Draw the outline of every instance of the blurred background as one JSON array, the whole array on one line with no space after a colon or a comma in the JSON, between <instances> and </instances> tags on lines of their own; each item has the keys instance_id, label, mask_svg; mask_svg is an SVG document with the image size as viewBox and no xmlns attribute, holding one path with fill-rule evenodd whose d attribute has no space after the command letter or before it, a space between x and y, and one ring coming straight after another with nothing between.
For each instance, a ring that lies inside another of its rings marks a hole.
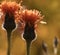
<instances>
[{"instance_id":1,"label":"blurred background","mask_svg":"<svg viewBox=\"0 0 60 55\"><path fill-rule=\"evenodd\" d=\"M32 42L30 50L30 55L43 55L42 46L41 47L42 41L46 42L46 43L48 46L48 50L50 54L50 55L54 55L53 52L53 41L55 37L55 36L60 40L60 0L23 0L23 1L22 5L26 8L31 9L36 9L40 11L41 11L42 15L45 15L44 19L42 20L48 23L46 24L42 24L38 23L38 26L36 31L37 33L37 39L33 42ZM26 42L21 38L21 34L18 30L17 28L12 34L11 39L11 55L26 55ZM6 55L7 49L7 34L5 30L3 30L1 26L2 24L1 19L0 21L0 55ZM60 46L59 48L60 44L60 42L59 40L58 49L58 54L56 55L60 55ZM21 1L19 0L10 0L12 1L16 1L18 3ZM0 0L1 2L4 0Z\"/></svg>"}]
</instances>

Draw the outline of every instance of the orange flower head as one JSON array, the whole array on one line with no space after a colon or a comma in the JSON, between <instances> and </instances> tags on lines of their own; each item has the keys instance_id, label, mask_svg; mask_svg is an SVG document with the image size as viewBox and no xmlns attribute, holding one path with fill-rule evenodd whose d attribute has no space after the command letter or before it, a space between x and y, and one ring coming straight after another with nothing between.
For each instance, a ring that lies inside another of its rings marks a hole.
<instances>
[{"instance_id":1,"label":"orange flower head","mask_svg":"<svg viewBox=\"0 0 60 55\"><path fill-rule=\"evenodd\" d=\"M37 23L38 21L42 21L40 20L44 18L43 17L40 13L39 11L35 10L28 10L26 9L22 11L22 20L27 23L29 23L29 25L33 25Z\"/></svg>"},{"instance_id":2,"label":"orange flower head","mask_svg":"<svg viewBox=\"0 0 60 55\"><path fill-rule=\"evenodd\" d=\"M9 14L14 14L16 10L17 11L19 7L19 5L15 2L3 2L2 1L1 8L3 12L4 13L8 13L9 11Z\"/></svg>"},{"instance_id":3,"label":"orange flower head","mask_svg":"<svg viewBox=\"0 0 60 55\"><path fill-rule=\"evenodd\" d=\"M21 22L23 21L24 25L25 23L24 29L23 38L27 41L29 42L35 39L36 35L35 31L36 23L40 21L42 21L40 20L44 18L43 17L39 11L37 10L28 10L26 9L22 11L21 14L21 19L22 17Z\"/></svg>"},{"instance_id":4,"label":"orange flower head","mask_svg":"<svg viewBox=\"0 0 60 55\"><path fill-rule=\"evenodd\" d=\"M15 2L10 2L12 1L8 2L5 1L0 4L0 9L1 9L3 13L3 18L4 16L3 21L5 19L5 15L8 14L9 14L10 18L13 14L15 20L17 20L17 19L19 16L18 12L19 14L19 8L20 10L22 6L20 6L22 5Z\"/></svg>"}]
</instances>

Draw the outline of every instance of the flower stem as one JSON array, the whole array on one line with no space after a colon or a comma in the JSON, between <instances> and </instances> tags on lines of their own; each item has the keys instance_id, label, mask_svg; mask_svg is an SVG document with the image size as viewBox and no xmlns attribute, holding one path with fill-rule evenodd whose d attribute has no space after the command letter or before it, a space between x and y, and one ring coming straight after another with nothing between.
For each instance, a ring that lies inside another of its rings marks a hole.
<instances>
[{"instance_id":1,"label":"flower stem","mask_svg":"<svg viewBox=\"0 0 60 55\"><path fill-rule=\"evenodd\" d=\"M31 40L30 42L26 41L27 49L27 54L25 55L30 55L30 50Z\"/></svg>"},{"instance_id":2,"label":"flower stem","mask_svg":"<svg viewBox=\"0 0 60 55\"><path fill-rule=\"evenodd\" d=\"M11 32L7 32L8 44L7 55L10 55L10 48L11 50L10 46L11 42L10 44L11 38Z\"/></svg>"}]
</instances>

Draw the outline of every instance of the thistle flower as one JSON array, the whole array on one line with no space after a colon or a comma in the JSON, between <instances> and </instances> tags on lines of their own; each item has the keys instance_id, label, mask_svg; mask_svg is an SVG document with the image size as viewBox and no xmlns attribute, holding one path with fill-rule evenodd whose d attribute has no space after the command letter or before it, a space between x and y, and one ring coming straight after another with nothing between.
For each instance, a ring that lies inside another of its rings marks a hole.
<instances>
[{"instance_id":1,"label":"thistle flower","mask_svg":"<svg viewBox=\"0 0 60 55\"><path fill-rule=\"evenodd\" d=\"M7 12L9 15L10 16L14 15L14 19L15 21L18 17L18 11L22 6L19 4L15 2L10 2L12 1L8 2L5 1L1 3L0 8L2 10L4 18L5 20L5 16Z\"/></svg>"},{"instance_id":2,"label":"thistle flower","mask_svg":"<svg viewBox=\"0 0 60 55\"><path fill-rule=\"evenodd\" d=\"M34 30L37 26L37 23L41 23L44 24L46 22L42 23L44 21L40 21L42 20L44 16L42 16L41 12L38 12L40 11L33 9L35 10L32 10L24 9L24 6L23 9L23 10L19 12L19 16L20 14L19 18L17 18L18 25L18 29L22 30L23 33L24 30L27 22L30 27L33 26Z\"/></svg>"},{"instance_id":3,"label":"thistle flower","mask_svg":"<svg viewBox=\"0 0 60 55\"><path fill-rule=\"evenodd\" d=\"M8 12L9 12L10 15L15 13L15 11L17 11L19 7L19 5L15 2L2 2L1 7L2 10L4 14Z\"/></svg>"},{"instance_id":4,"label":"thistle flower","mask_svg":"<svg viewBox=\"0 0 60 55\"><path fill-rule=\"evenodd\" d=\"M36 35L35 30L36 24L42 20L43 18L43 17L39 11L37 10L31 10L25 9L21 12L21 16L20 17L22 18L17 20L21 20L19 21L25 25L24 28L23 38L26 40L27 46L27 55L29 55L29 52L31 41L35 39Z\"/></svg>"},{"instance_id":5,"label":"thistle flower","mask_svg":"<svg viewBox=\"0 0 60 55\"><path fill-rule=\"evenodd\" d=\"M29 25L34 25L38 22L42 20L44 16L43 16L40 14L42 13L37 10L30 10L26 9L24 10L23 10L21 14L22 14L22 19L25 23L29 23Z\"/></svg>"},{"instance_id":6,"label":"thistle flower","mask_svg":"<svg viewBox=\"0 0 60 55\"><path fill-rule=\"evenodd\" d=\"M19 12L18 11L20 8L19 4L18 4L15 2L2 2L1 7L1 9L3 13L4 19L3 18L4 22L3 27L6 29L7 33L8 44L8 48L7 55L10 55L10 44L11 36L11 32L14 31L12 30L16 28L16 22L15 24L16 16L18 13L15 12Z\"/></svg>"},{"instance_id":7,"label":"thistle flower","mask_svg":"<svg viewBox=\"0 0 60 55\"><path fill-rule=\"evenodd\" d=\"M28 9L25 9L21 12L21 16L20 16L21 18L20 18L20 22L23 23L23 25L25 24L25 27L23 26L24 27L24 35L23 36L27 35L27 37L26 38L24 37L26 40L29 40L30 39L30 40L33 40L35 36L36 33L35 33L35 28L36 28L38 22L40 22L43 19L44 16L41 15L41 12L38 11L38 10L28 10ZM34 33L35 33L35 34ZM34 35L34 36L33 36ZM30 36L30 37L29 37ZM32 38L33 38L33 39Z\"/></svg>"}]
</instances>

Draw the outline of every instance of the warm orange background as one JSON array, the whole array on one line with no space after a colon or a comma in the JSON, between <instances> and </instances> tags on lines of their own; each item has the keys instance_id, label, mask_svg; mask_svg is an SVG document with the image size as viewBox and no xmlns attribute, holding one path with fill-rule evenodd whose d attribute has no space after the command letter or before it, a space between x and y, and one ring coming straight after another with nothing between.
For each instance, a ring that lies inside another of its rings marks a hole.
<instances>
[{"instance_id":1,"label":"warm orange background","mask_svg":"<svg viewBox=\"0 0 60 55\"><path fill-rule=\"evenodd\" d=\"M37 9L42 12L43 15L45 15L44 19L42 20L47 22L47 24L46 25L42 24L38 24L37 31L37 37L36 41L33 42L30 49L30 55L43 55L42 50L41 44L43 39L48 45L48 48L50 52L50 55L53 55L53 40L55 36L59 38L60 40L60 0L23 0L23 3L21 4L25 4L23 6L29 9ZM11 41L11 54L14 55L26 55L26 44L24 40L22 40L21 35L18 30L17 28L12 34L11 38L12 36ZM2 24L0 19L0 55L6 55L7 49L7 38L6 31L1 28L1 24ZM58 48L58 54L56 55L60 55L60 49L59 45L60 47L60 43L59 41ZM17 0L15 1L19 3L21 1ZM12 1L14 0L10 0Z\"/></svg>"}]
</instances>

